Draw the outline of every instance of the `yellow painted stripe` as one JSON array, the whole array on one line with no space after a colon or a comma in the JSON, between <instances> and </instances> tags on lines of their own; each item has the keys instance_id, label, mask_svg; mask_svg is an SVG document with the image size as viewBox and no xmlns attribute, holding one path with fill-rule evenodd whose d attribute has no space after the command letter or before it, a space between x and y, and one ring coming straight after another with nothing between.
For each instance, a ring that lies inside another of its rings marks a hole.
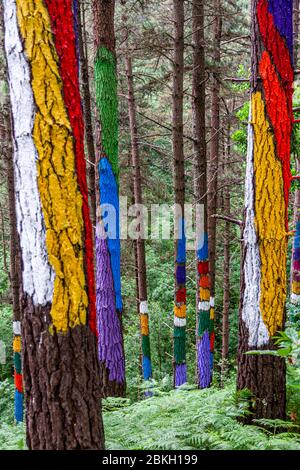
<instances>
[{"instance_id":1,"label":"yellow painted stripe","mask_svg":"<svg viewBox=\"0 0 300 470\"><path fill-rule=\"evenodd\" d=\"M179 318L186 318L186 305L181 305L180 307L176 306L174 306L174 315Z\"/></svg>"},{"instance_id":2,"label":"yellow painted stripe","mask_svg":"<svg viewBox=\"0 0 300 470\"><path fill-rule=\"evenodd\" d=\"M141 334L147 336L149 335L149 326L148 315L146 314L141 314L140 317L141 330Z\"/></svg>"},{"instance_id":3,"label":"yellow painted stripe","mask_svg":"<svg viewBox=\"0 0 300 470\"><path fill-rule=\"evenodd\" d=\"M285 223L285 204L283 186L282 164L276 155L273 133L267 120L264 103L260 91L252 95L252 121L254 132L254 161L255 183L255 221L259 244L261 264L260 308L264 322L271 337L283 326L284 309L286 297L286 264L287 242Z\"/></svg>"},{"instance_id":4,"label":"yellow painted stripe","mask_svg":"<svg viewBox=\"0 0 300 470\"><path fill-rule=\"evenodd\" d=\"M292 283L292 292L295 294L300 295L300 282L294 281Z\"/></svg>"},{"instance_id":5,"label":"yellow painted stripe","mask_svg":"<svg viewBox=\"0 0 300 470\"><path fill-rule=\"evenodd\" d=\"M215 309L214 308L210 308L210 319L213 320L215 319Z\"/></svg>"},{"instance_id":6,"label":"yellow painted stripe","mask_svg":"<svg viewBox=\"0 0 300 470\"><path fill-rule=\"evenodd\" d=\"M52 38L50 18L42 0L16 0L19 26L23 38L26 55L31 66L32 78L32 88L37 107L33 135L34 140L39 156L37 164L38 170L38 183L46 228L46 241L49 260L56 273L51 313L53 326L60 332L65 332L70 328L86 323L86 316L88 300L85 288L86 284L84 269L82 203L82 198L78 189L71 127L64 104L62 92L62 84L59 74L58 61Z\"/></svg>"},{"instance_id":7,"label":"yellow painted stripe","mask_svg":"<svg viewBox=\"0 0 300 470\"><path fill-rule=\"evenodd\" d=\"M13 351L16 352L20 353L21 351L21 337L19 336L15 336L13 342Z\"/></svg>"},{"instance_id":8,"label":"yellow painted stripe","mask_svg":"<svg viewBox=\"0 0 300 470\"><path fill-rule=\"evenodd\" d=\"M211 290L200 287L199 296L200 301L206 301L210 300L210 291Z\"/></svg>"}]
</instances>

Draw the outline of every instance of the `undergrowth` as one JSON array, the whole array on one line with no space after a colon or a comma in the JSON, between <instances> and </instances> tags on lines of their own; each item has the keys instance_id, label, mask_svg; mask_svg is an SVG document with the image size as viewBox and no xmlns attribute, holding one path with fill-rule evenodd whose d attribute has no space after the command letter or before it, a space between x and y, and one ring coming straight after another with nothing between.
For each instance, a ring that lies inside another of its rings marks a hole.
<instances>
[{"instance_id":1,"label":"undergrowth","mask_svg":"<svg viewBox=\"0 0 300 470\"><path fill-rule=\"evenodd\" d=\"M222 389L214 387L200 391L189 385L171 391L163 384L154 384L152 389L154 396L150 398L133 403L128 399L110 398L103 401L103 412L106 442L106 448L110 450L136 450L140 449L147 450L292 450L300 450L300 441L299 426L293 421L261 420L252 425L244 425L236 419L243 416L246 411L246 400L243 400L243 394L236 395L234 382L232 381ZM0 383L0 449L26 449L24 426L13 424L13 383L7 380ZM281 432L277 433L278 428Z\"/></svg>"}]
</instances>

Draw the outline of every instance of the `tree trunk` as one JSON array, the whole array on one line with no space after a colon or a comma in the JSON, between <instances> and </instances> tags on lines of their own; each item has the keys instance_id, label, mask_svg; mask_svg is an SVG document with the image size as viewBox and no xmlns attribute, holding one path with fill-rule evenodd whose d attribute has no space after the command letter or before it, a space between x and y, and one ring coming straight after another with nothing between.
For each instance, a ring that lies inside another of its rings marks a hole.
<instances>
[{"instance_id":1,"label":"tree trunk","mask_svg":"<svg viewBox=\"0 0 300 470\"><path fill-rule=\"evenodd\" d=\"M94 22L95 67L96 101L101 127L100 142L95 142L101 149L97 152L96 179L97 208L96 213L96 249L97 271L96 279L97 293L97 312L99 335L98 348L102 374L103 396L123 396L125 392L125 364L122 329L122 311L123 307L121 291L121 257L119 219L119 169L118 146L118 109L114 22L115 0L94 0L93 4ZM103 223L102 219L106 210L108 211L108 224ZM102 204L105 208L101 215Z\"/></svg>"},{"instance_id":2,"label":"tree trunk","mask_svg":"<svg viewBox=\"0 0 300 470\"><path fill-rule=\"evenodd\" d=\"M83 123L81 111L72 1L23 2L19 0L4 0L5 26L5 45L7 57L13 121L16 212L22 259L22 281L23 289L21 301L22 314L23 366L26 408L27 442L29 449L51 450L74 449L102 449L104 445L99 390L99 369L96 350L95 308L91 227L87 202L87 189L83 148Z\"/></svg>"},{"instance_id":3,"label":"tree trunk","mask_svg":"<svg viewBox=\"0 0 300 470\"><path fill-rule=\"evenodd\" d=\"M300 305L300 189L297 187L295 191L294 205L293 210L294 214L293 219L293 226L296 231L295 236L293 240L292 261L291 268L291 302L297 305ZM300 4L299 0L293 0L294 10L294 67L297 68L298 61L299 41L299 12ZM300 173L300 164L299 155L297 154L295 155L296 161L296 172L298 176Z\"/></svg>"},{"instance_id":4,"label":"tree trunk","mask_svg":"<svg viewBox=\"0 0 300 470\"><path fill-rule=\"evenodd\" d=\"M213 215L217 213L218 185L219 155L220 123L220 76L221 46L222 25L221 6L221 0L214 0L213 4L215 15L214 21L213 44L213 62L214 70L212 76L211 111L211 131L210 154L208 169L208 215L209 255L211 283L211 296L214 300L215 290L215 275L216 253L216 231L217 219Z\"/></svg>"},{"instance_id":5,"label":"tree trunk","mask_svg":"<svg viewBox=\"0 0 300 470\"><path fill-rule=\"evenodd\" d=\"M5 100L2 111L3 123L3 133L1 136L3 157L6 161L8 200L9 222L10 248L10 269L9 276L12 295L13 315L13 344L14 366L15 395L14 414L16 422L23 422L23 400L24 402L21 350L21 331L20 288L21 272L19 239L18 235L17 226L15 187L15 183L13 155L13 147L12 149L13 136L11 126L11 119L9 97L7 88L7 93L5 93ZM4 55L4 5L1 1L0 10L0 39L1 41L0 48ZM7 66L7 62L5 67L2 68L0 81L4 86L8 85Z\"/></svg>"},{"instance_id":6,"label":"tree trunk","mask_svg":"<svg viewBox=\"0 0 300 470\"><path fill-rule=\"evenodd\" d=\"M222 379L228 367L229 339L229 320L230 298L230 251L231 229L231 225L229 221L225 221L224 236L224 251L223 274L223 302L222 325ZM224 154L224 159L223 170L225 177L225 181L223 193L223 204L224 214L231 214L230 195L228 183L230 169L228 168L230 157L230 145L231 141L230 137L231 129L230 116L228 113L227 120L228 118L226 144L226 148Z\"/></svg>"},{"instance_id":7,"label":"tree trunk","mask_svg":"<svg viewBox=\"0 0 300 470\"><path fill-rule=\"evenodd\" d=\"M84 20L85 16L80 14L85 9L82 0L77 0L78 4L77 13L78 35L78 47L79 55L83 97L83 109L85 128L85 138L88 156L88 176L89 198L91 210L92 225L96 226L96 208L95 185L95 165L96 161L95 152L93 130L91 108L91 99L89 83L88 58L85 52L84 42L83 38L86 26Z\"/></svg>"},{"instance_id":8,"label":"tree trunk","mask_svg":"<svg viewBox=\"0 0 300 470\"><path fill-rule=\"evenodd\" d=\"M275 348L272 338L280 330L284 329L287 276L286 270L288 218L288 204L291 175L290 170L290 146L293 116L292 111L292 88L294 76L292 62L293 47L292 8L292 1L268 2L264 0L252 0L252 68L250 113L248 131L248 149L246 175L245 218L243 233L243 244L241 296L239 327L238 366L238 389L248 388L253 395L250 405L253 415L249 418L285 418L285 363L283 359L270 355L244 355L249 350L267 350Z\"/></svg>"},{"instance_id":9,"label":"tree trunk","mask_svg":"<svg viewBox=\"0 0 300 470\"><path fill-rule=\"evenodd\" d=\"M295 193L294 204L293 225L295 229L295 235L293 239L292 259L291 270L291 302L296 305L300 305L300 189L296 188ZM297 176L300 174L300 162L297 154L296 159Z\"/></svg>"},{"instance_id":10,"label":"tree trunk","mask_svg":"<svg viewBox=\"0 0 300 470\"><path fill-rule=\"evenodd\" d=\"M187 380L186 359L186 247L184 219L185 185L184 157L183 140L183 78L184 56L184 3L180 0L173 0L174 18L174 49L173 72L172 115L172 138L173 144L174 178L175 206L174 217L175 243L174 260L175 258L175 294L174 317L174 387L184 384Z\"/></svg>"},{"instance_id":11,"label":"tree trunk","mask_svg":"<svg viewBox=\"0 0 300 470\"><path fill-rule=\"evenodd\" d=\"M145 248L144 227L138 225L137 229L139 233L136 240L136 250L138 274L138 296L140 320L140 325L142 349L142 361L143 377L146 381L152 378L152 372L150 348L149 323L148 311L147 290L146 259ZM141 207L137 207L138 211L137 217L141 217L142 205L143 204L142 195L140 161L138 142L135 99L134 95L132 65L131 58L127 53L125 59L128 88L128 99L129 117L131 141L131 152L133 172L133 184L134 200L136 205Z\"/></svg>"},{"instance_id":12,"label":"tree trunk","mask_svg":"<svg viewBox=\"0 0 300 470\"><path fill-rule=\"evenodd\" d=\"M196 272L197 281L196 298L197 312L196 323L197 369L197 383L200 388L205 388L210 385L212 376L212 365L214 342L213 322L214 314L214 309L210 301L210 281L208 252L207 215L207 164L206 141L205 106L205 64L204 21L204 4L203 0L194 0L192 13L193 21L192 27L193 31L193 82L192 95L194 147L194 160L193 165L194 187L194 199L196 204L201 205L202 210L197 216L197 234L196 257L197 261Z\"/></svg>"}]
</instances>

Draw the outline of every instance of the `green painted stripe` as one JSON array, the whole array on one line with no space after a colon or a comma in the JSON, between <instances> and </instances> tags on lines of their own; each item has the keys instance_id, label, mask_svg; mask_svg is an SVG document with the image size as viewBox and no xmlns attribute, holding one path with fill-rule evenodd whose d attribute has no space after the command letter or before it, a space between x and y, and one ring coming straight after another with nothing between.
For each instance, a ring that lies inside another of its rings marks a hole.
<instances>
[{"instance_id":1,"label":"green painted stripe","mask_svg":"<svg viewBox=\"0 0 300 470\"><path fill-rule=\"evenodd\" d=\"M150 358L150 340L149 336L142 335L142 352L144 357L146 357Z\"/></svg>"},{"instance_id":2,"label":"green painted stripe","mask_svg":"<svg viewBox=\"0 0 300 470\"><path fill-rule=\"evenodd\" d=\"M14 365L16 372L16 373L20 374L22 370L21 365L21 357L20 353L16 352L14 354Z\"/></svg>"},{"instance_id":3,"label":"green painted stripe","mask_svg":"<svg viewBox=\"0 0 300 470\"><path fill-rule=\"evenodd\" d=\"M97 52L94 66L94 70L96 87L96 101L101 123L101 135L103 151L104 151L110 162L117 181L118 181L119 177L118 144L118 135L119 131L118 112L117 82L116 67L116 60L114 54L103 46L101 46Z\"/></svg>"}]
</instances>

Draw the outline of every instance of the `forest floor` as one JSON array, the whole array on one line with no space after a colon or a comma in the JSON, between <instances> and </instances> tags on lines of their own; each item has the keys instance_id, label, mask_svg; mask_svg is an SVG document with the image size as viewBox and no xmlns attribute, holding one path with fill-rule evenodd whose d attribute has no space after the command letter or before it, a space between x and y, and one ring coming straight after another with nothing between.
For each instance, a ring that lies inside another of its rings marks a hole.
<instances>
[{"instance_id":1,"label":"forest floor","mask_svg":"<svg viewBox=\"0 0 300 470\"><path fill-rule=\"evenodd\" d=\"M276 421L269 423L269 431L260 426L267 423L258 423L254 426L244 425L237 421L238 417L245 413L245 405L241 395L238 400L233 382L221 389L215 387L200 391L188 386L179 390L166 392L155 390L155 396L132 404L127 399L115 399L111 398L104 401L103 412L105 428L106 448L110 450L138 449L153 450L184 450L188 449L215 450L300 450L300 441L299 426L292 422L285 423ZM26 449L25 443L24 426L13 424L13 385L6 381L0 383L0 413L1 417L0 430L0 449ZM287 431L276 434L276 429L279 425Z\"/></svg>"}]
</instances>

